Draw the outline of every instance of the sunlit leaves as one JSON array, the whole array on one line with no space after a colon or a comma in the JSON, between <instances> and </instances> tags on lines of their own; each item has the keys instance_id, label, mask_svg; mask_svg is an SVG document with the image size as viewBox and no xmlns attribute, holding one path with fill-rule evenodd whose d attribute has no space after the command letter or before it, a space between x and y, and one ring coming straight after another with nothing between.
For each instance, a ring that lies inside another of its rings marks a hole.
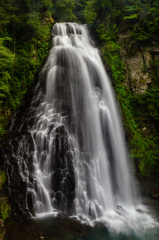
<instances>
[{"instance_id":1,"label":"sunlit leaves","mask_svg":"<svg viewBox=\"0 0 159 240\"><path fill-rule=\"evenodd\" d=\"M139 14L132 14L134 15L126 16L125 15L124 19L131 19L138 18Z\"/></svg>"}]
</instances>

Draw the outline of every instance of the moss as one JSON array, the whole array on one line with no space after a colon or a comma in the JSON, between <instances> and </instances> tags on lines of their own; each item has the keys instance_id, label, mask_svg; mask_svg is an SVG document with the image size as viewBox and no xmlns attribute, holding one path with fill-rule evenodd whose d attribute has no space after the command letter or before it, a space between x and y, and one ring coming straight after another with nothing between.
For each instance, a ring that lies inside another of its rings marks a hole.
<instances>
[{"instance_id":1,"label":"moss","mask_svg":"<svg viewBox=\"0 0 159 240\"><path fill-rule=\"evenodd\" d=\"M7 203L7 199L8 201L7 197L0 197L0 218L1 222L3 219L3 221L9 217L10 217L11 212L11 208L10 207ZM4 171L0 171L0 191L5 183L6 179L6 175Z\"/></svg>"},{"instance_id":2,"label":"moss","mask_svg":"<svg viewBox=\"0 0 159 240\"><path fill-rule=\"evenodd\" d=\"M0 171L0 189L1 189L3 184L4 184L6 180L6 176L4 171Z\"/></svg>"},{"instance_id":3,"label":"moss","mask_svg":"<svg viewBox=\"0 0 159 240\"><path fill-rule=\"evenodd\" d=\"M7 203L7 198L1 198L0 201L0 210L2 218L3 221L8 218L10 217L11 213L11 208Z\"/></svg>"},{"instance_id":4,"label":"moss","mask_svg":"<svg viewBox=\"0 0 159 240\"><path fill-rule=\"evenodd\" d=\"M1 219L0 224L0 240L4 240L6 229L3 229L5 228L1 226L3 226L3 221ZM1 221L2 221L2 222L1 223Z\"/></svg>"}]
</instances>

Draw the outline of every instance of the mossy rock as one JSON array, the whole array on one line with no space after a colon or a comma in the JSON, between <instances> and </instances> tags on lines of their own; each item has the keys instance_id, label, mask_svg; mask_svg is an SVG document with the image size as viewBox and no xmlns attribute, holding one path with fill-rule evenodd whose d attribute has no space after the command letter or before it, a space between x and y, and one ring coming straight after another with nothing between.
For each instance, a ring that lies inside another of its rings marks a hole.
<instances>
[{"instance_id":1,"label":"mossy rock","mask_svg":"<svg viewBox=\"0 0 159 240\"><path fill-rule=\"evenodd\" d=\"M6 230L4 227L4 221L0 219L0 240L3 240L5 236Z\"/></svg>"},{"instance_id":2,"label":"mossy rock","mask_svg":"<svg viewBox=\"0 0 159 240\"><path fill-rule=\"evenodd\" d=\"M6 176L4 171L0 171L0 189L1 189L3 184L4 184L6 180Z\"/></svg>"},{"instance_id":3,"label":"mossy rock","mask_svg":"<svg viewBox=\"0 0 159 240\"><path fill-rule=\"evenodd\" d=\"M7 204L7 200L9 200L5 197L1 197L3 198L0 198L0 214L3 221L8 218L10 217L11 213L11 207Z\"/></svg>"}]
</instances>

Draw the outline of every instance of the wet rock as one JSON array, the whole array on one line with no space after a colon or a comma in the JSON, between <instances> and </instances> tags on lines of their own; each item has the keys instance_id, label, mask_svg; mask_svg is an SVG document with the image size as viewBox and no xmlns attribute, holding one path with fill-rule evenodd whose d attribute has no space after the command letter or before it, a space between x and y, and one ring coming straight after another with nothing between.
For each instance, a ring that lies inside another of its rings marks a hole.
<instances>
[{"instance_id":1,"label":"wet rock","mask_svg":"<svg viewBox=\"0 0 159 240\"><path fill-rule=\"evenodd\" d=\"M32 215L35 216L35 212L34 205L35 201L34 197L33 192L28 192L27 195L27 201L29 210Z\"/></svg>"},{"instance_id":2,"label":"wet rock","mask_svg":"<svg viewBox=\"0 0 159 240\"><path fill-rule=\"evenodd\" d=\"M159 199L159 194L155 194L151 196L154 197L152 198Z\"/></svg>"},{"instance_id":3,"label":"wet rock","mask_svg":"<svg viewBox=\"0 0 159 240\"><path fill-rule=\"evenodd\" d=\"M67 135L67 132L64 125L62 124L58 124L56 128L56 132L62 135Z\"/></svg>"},{"instance_id":4,"label":"wet rock","mask_svg":"<svg viewBox=\"0 0 159 240\"><path fill-rule=\"evenodd\" d=\"M31 158L33 147L33 141L30 133L28 132L14 132L10 131L2 143L3 147L3 151L1 155L2 158L4 163L4 167L6 172L8 189L11 202L12 211L14 216L15 213L21 215L25 219L31 214L28 214L25 210L27 211L26 196L27 191L28 183L30 179L32 180L31 174L33 171L33 167ZM23 209L24 211L20 211L20 209ZM31 204L29 204L30 208L31 208ZM31 173L28 175L29 171ZM32 212L33 214L33 209Z\"/></svg>"}]
</instances>

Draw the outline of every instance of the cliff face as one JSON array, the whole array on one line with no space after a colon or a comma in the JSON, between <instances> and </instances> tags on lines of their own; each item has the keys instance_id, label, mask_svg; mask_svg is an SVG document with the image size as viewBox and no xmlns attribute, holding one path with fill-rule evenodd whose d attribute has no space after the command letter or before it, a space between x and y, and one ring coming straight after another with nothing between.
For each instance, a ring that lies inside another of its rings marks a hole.
<instances>
[{"instance_id":1,"label":"cliff face","mask_svg":"<svg viewBox=\"0 0 159 240\"><path fill-rule=\"evenodd\" d=\"M122 47L120 52L121 58L124 63L126 70L126 74L125 83L135 95L139 93L144 94L147 89L149 84L152 82L151 75L150 62L158 59L159 57L159 45L156 44L158 43L153 43L153 45L147 46L142 48L141 46L140 51L130 52L129 45L129 33L125 34L121 34L120 33L118 42Z\"/></svg>"}]
</instances>

